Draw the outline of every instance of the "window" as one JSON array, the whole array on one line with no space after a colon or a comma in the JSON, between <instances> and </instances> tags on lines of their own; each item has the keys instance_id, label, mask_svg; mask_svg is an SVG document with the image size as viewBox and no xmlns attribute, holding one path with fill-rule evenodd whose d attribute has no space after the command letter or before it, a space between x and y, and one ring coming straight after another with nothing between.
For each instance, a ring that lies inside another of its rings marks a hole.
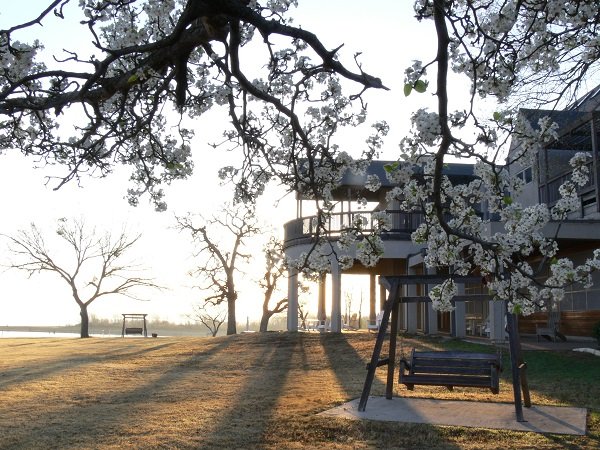
<instances>
[{"instance_id":1,"label":"window","mask_svg":"<svg viewBox=\"0 0 600 450\"><path fill-rule=\"evenodd\" d=\"M581 202L583 207L594 205L596 202L595 192L591 194L588 194L582 197Z\"/></svg>"},{"instance_id":2,"label":"window","mask_svg":"<svg viewBox=\"0 0 600 450\"><path fill-rule=\"evenodd\" d=\"M521 179L525 184L532 182L533 177L532 173L532 169L533 168L529 167L516 174L518 175L516 176Z\"/></svg>"}]
</instances>

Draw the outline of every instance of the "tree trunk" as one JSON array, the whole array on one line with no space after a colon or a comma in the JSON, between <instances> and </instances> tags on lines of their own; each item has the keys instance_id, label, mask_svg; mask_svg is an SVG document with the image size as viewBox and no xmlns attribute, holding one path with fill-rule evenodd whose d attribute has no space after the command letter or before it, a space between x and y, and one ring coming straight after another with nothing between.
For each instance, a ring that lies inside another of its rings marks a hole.
<instances>
[{"instance_id":1,"label":"tree trunk","mask_svg":"<svg viewBox=\"0 0 600 450\"><path fill-rule=\"evenodd\" d=\"M273 312L269 311L263 311L263 314L261 318L259 332L266 332L268 328L268 324L270 319L273 314Z\"/></svg>"},{"instance_id":2,"label":"tree trunk","mask_svg":"<svg viewBox=\"0 0 600 450\"><path fill-rule=\"evenodd\" d=\"M81 324L80 333L80 337L83 338L89 338L89 319L87 309L87 305L81 305L80 308Z\"/></svg>"},{"instance_id":3,"label":"tree trunk","mask_svg":"<svg viewBox=\"0 0 600 450\"><path fill-rule=\"evenodd\" d=\"M226 301L228 302L228 306L227 329L227 335L233 335L237 334L236 325L235 298L230 298Z\"/></svg>"}]
</instances>

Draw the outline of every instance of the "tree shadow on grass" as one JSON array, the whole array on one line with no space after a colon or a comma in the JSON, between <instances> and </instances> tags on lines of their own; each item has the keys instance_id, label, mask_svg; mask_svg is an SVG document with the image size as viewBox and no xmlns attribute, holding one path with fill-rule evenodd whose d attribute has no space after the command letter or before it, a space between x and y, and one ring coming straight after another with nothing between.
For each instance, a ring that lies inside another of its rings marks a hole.
<instances>
[{"instance_id":1,"label":"tree shadow on grass","mask_svg":"<svg viewBox=\"0 0 600 450\"><path fill-rule=\"evenodd\" d=\"M161 402L177 401L173 397L178 395L187 396L187 392L177 392L177 386L182 378L201 375L203 367L212 367L218 363L214 359L231 344L231 339L222 339L218 343L200 351L190 348L190 356L174 365L165 368L162 374L145 383L154 373L140 373L140 381L134 389L126 390L120 389L117 382L111 390L100 392L89 392L85 388L75 393L66 393L62 403L35 409L35 405L19 405L23 412L12 425L17 433L11 433L9 424L3 425L0 419L0 433L3 437L0 443L0 449L43 448L101 448L105 446L115 446L115 442L124 442L124 446L135 447L136 443L131 430L135 424L143 425L144 414L150 414L145 405L150 404L160 406ZM156 347L118 355L116 360L105 359L110 362L131 358L159 349ZM161 349L178 343L160 344ZM149 366L145 371L153 371L154 366ZM105 358L94 358L97 362ZM84 369L83 365L79 365L77 369ZM5 425L7 433L1 431Z\"/></svg>"},{"instance_id":2,"label":"tree shadow on grass","mask_svg":"<svg viewBox=\"0 0 600 450\"><path fill-rule=\"evenodd\" d=\"M367 373L366 366L370 359L375 343L374 339L367 358L357 352L357 351L348 341L346 335L339 333L332 333L321 336L326 355L340 385L344 391L348 400L359 397L361 395ZM377 376L382 374L386 368L378 368L372 386L371 395L382 395L385 391L385 383L380 380Z\"/></svg>"},{"instance_id":3,"label":"tree shadow on grass","mask_svg":"<svg viewBox=\"0 0 600 450\"><path fill-rule=\"evenodd\" d=\"M298 356L301 345L299 335L281 333L265 341L260 335L251 341L256 353L242 370L244 375L242 383L237 387L236 398L220 416L219 421L202 439L202 445L207 448L238 448L242 442L245 448L260 448L269 423L274 417L274 411L281 398L291 370L296 364L294 360Z\"/></svg>"},{"instance_id":4,"label":"tree shadow on grass","mask_svg":"<svg viewBox=\"0 0 600 450\"><path fill-rule=\"evenodd\" d=\"M174 345L174 343L165 343L142 349L138 348L124 347L116 349L112 347L104 352L95 352L89 355L83 354L73 355L62 358L49 361L44 359L31 361L18 367L14 367L5 369L0 372L0 390L7 389L17 384L38 380L42 380L53 375L63 372L68 372L74 368L78 368L106 361L121 361L130 359L163 349Z\"/></svg>"}]
</instances>

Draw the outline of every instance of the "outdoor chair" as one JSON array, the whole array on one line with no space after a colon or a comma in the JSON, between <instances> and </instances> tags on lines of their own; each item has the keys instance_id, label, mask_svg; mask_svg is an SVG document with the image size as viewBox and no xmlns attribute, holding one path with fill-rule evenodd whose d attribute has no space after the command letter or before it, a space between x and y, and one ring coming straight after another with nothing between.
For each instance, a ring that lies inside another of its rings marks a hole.
<instances>
[{"instance_id":1,"label":"outdoor chair","mask_svg":"<svg viewBox=\"0 0 600 450\"><path fill-rule=\"evenodd\" d=\"M376 320L375 324L369 324L368 323L367 328L369 332L373 331L377 332L379 330L383 317L384 311L380 311L376 316Z\"/></svg>"},{"instance_id":2,"label":"outdoor chair","mask_svg":"<svg viewBox=\"0 0 600 450\"><path fill-rule=\"evenodd\" d=\"M548 317L546 326L542 326L536 325L536 338L539 343L540 337L541 336L550 341L556 342L557 338L563 341L566 341L566 337L560 333L560 311L548 311Z\"/></svg>"}]
</instances>

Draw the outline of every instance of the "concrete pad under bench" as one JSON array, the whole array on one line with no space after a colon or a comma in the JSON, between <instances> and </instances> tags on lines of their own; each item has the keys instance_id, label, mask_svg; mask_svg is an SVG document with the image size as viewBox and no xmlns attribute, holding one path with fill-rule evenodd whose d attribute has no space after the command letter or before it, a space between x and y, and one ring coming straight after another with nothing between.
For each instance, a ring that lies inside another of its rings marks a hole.
<instances>
[{"instance_id":1,"label":"concrete pad under bench","mask_svg":"<svg viewBox=\"0 0 600 450\"><path fill-rule=\"evenodd\" d=\"M424 423L433 425L471 427L523 431L543 433L585 435L587 410L583 408L534 405L530 408L523 408L525 422L517 422L513 403L499 403L409 398L395 398L388 400L384 397L369 397L365 412L358 412L359 399L352 400L335 408L319 413L319 415L361 420L390 421L412 423Z\"/></svg>"}]
</instances>

